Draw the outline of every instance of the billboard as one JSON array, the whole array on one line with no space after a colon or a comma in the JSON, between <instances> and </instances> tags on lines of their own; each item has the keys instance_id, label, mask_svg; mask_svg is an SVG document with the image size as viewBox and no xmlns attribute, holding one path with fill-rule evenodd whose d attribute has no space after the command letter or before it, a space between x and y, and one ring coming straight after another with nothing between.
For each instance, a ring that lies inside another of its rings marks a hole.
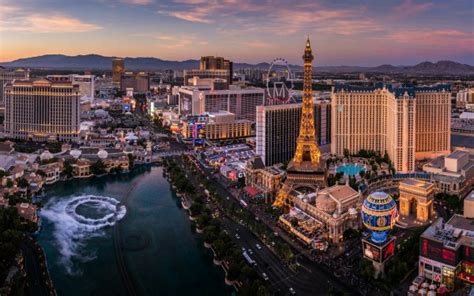
<instances>
[{"instance_id":1,"label":"billboard","mask_svg":"<svg viewBox=\"0 0 474 296\"><path fill-rule=\"evenodd\" d=\"M205 137L205 128L204 124L200 123L194 123L192 129L192 135L193 141L195 146L202 146L204 145Z\"/></svg>"},{"instance_id":2,"label":"billboard","mask_svg":"<svg viewBox=\"0 0 474 296\"><path fill-rule=\"evenodd\" d=\"M395 252L395 239L393 239L386 245L382 248L382 262L384 262L393 256Z\"/></svg>"},{"instance_id":3,"label":"billboard","mask_svg":"<svg viewBox=\"0 0 474 296\"><path fill-rule=\"evenodd\" d=\"M449 248L444 247L442 243L423 238L420 247L420 254L427 258L453 266L457 265L461 259L461 247L456 250Z\"/></svg>"},{"instance_id":4,"label":"billboard","mask_svg":"<svg viewBox=\"0 0 474 296\"><path fill-rule=\"evenodd\" d=\"M466 260L473 262L474 262L474 247L464 246L463 259Z\"/></svg>"},{"instance_id":5,"label":"billboard","mask_svg":"<svg viewBox=\"0 0 474 296\"><path fill-rule=\"evenodd\" d=\"M364 240L363 243L363 251L364 257L365 257L373 261L380 262L381 262L381 252L380 247L377 246L372 244L369 242Z\"/></svg>"},{"instance_id":6,"label":"billboard","mask_svg":"<svg viewBox=\"0 0 474 296\"><path fill-rule=\"evenodd\" d=\"M368 259L379 263L383 263L389 259L394 255L395 251L395 238L391 237L386 244L382 245L378 245L368 240L363 239L363 251L364 257Z\"/></svg>"}]
</instances>

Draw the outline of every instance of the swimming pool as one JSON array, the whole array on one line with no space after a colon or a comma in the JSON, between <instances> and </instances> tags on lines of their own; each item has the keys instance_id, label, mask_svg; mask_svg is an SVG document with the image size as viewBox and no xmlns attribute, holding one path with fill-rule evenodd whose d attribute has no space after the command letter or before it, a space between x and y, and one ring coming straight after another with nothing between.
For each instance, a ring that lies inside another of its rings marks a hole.
<instances>
[{"instance_id":1,"label":"swimming pool","mask_svg":"<svg viewBox=\"0 0 474 296\"><path fill-rule=\"evenodd\" d=\"M346 175L350 176L354 176L358 174L362 171L363 171L367 170L362 165L352 164L348 164L336 168L336 173L343 173Z\"/></svg>"}]
</instances>

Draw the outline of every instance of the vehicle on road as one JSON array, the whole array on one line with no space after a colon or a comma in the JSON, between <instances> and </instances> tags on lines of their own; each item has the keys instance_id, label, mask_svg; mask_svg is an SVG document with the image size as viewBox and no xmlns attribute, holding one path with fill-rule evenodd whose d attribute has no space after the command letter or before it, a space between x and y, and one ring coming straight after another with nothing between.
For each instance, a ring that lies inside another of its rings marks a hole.
<instances>
[{"instance_id":1,"label":"vehicle on road","mask_svg":"<svg viewBox=\"0 0 474 296\"><path fill-rule=\"evenodd\" d=\"M236 232L235 237L236 239L240 239L239 233L238 235Z\"/></svg>"},{"instance_id":2,"label":"vehicle on road","mask_svg":"<svg viewBox=\"0 0 474 296\"><path fill-rule=\"evenodd\" d=\"M268 281L269 279L266 273L264 272L263 271L262 276L265 281Z\"/></svg>"},{"instance_id":3,"label":"vehicle on road","mask_svg":"<svg viewBox=\"0 0 474 296\"><path fill-rule=\"evenodd\" d=\"M242 253L244 257L248 264L256 266L258 264L247 254L248 253L244 251L243 253Z\"/></svg>"},{"instance_id":4,"label":"vehicle on road","mask_svg":"<svg viewBox=\"0 0 474 296\"><path fill-rule=\"evenodd\" d=\"M263 248L257 243L256 246L257 249L260 250Z\"/></svg>"},{"instance_id":5,"label":"vehicle on road","mask_svg":"<svg viewBox=\"0 0 474 296\"><path fill-rule=\"evenodd\" d=\"M296 293L296 292L291 286L289 289L290 294L295 295Z\"/></svg>"}]
</instances>

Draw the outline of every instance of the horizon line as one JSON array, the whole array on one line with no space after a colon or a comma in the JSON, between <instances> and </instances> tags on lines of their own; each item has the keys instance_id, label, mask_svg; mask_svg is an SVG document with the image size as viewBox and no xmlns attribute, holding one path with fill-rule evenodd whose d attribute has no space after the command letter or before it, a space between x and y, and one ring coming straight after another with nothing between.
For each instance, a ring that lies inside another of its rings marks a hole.
<instances>
[{"instance_id":1,"label":"horizon line","mask_svg":"<svg viewBox=\"0 0 474 296\"><path fill-rule=\"evenodd\" d=\"M41 58L39 57L52 56L77 57L80 56L98 56L106 58L120 58L127 59L150 58L157 59L162 61L171 62L199 61L199 58L191 58L180 60L172 60L164 59L154 56L127 56L123 57L111 55L112 56L98 54L94 53L82 54L70 55L58 53L51 54L44 54L35 56L23 57L8 61L0 61L0 64L12 63L24 59ZM389 63L384 63L373 66L365 65L347 65L342 64L338 65L324 65L312 66L315 67L369 67L369 68L387 65L398 67L408 66L412 66L427 62L433 63L433 64L444 61L453 62L464 65L473 66L474 68L474 65L450 59L441 59L436 61L424 60L416 63L410 64L400 64L396 65ZM249 62L231 61L234 63L256 65L263 63L271 64L271 62L265 61L257 62L255 63ZM290 66L303 66L303 64L295 64L289 63Z\"/></svg>"}]
</instances>

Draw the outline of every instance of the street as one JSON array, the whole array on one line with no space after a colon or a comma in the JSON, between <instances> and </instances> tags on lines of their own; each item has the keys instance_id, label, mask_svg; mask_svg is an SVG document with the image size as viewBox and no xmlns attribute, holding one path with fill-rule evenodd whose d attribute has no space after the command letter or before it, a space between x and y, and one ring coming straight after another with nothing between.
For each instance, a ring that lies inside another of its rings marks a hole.
<instances>
[{"instance_id":1,"label":"street","mask_svg":"<svg viewBox=\"0 0 474 296\"><path fill-rule=\"evenodd\" d=\"M227 217L222 217L223 225L238 246L243 247L247 250L251 249L253 254L248 255L257 262L256 268L260 275L264 272L267 274L270 284L279 295L289 295L291 287L299 295L327 295L329 288L332 287L340 291L354 295L359 294L337 278L323 266L309 260L303 256L298 258L298 262L299 266L298 271L293 271L276 256L273 251L258 238L245 226L239 223L233 221ZM198 161L194 157L192 160L198 168L208 179L213 181L218 195L226 198L225 207L234 207L242 208L237 198L233 198L233 193L225 186L216 180L213 180L212 171L205 167ZM199 182L194 174L188 174L188 179L198 186ZM260 250L256 249L256 244L261 246ZM240 238L236 238L235 233L238 233ZM183 170L185 165L181 163ZM253 218L253 213L250 212Z\"/></svg>"}]
</instances>

